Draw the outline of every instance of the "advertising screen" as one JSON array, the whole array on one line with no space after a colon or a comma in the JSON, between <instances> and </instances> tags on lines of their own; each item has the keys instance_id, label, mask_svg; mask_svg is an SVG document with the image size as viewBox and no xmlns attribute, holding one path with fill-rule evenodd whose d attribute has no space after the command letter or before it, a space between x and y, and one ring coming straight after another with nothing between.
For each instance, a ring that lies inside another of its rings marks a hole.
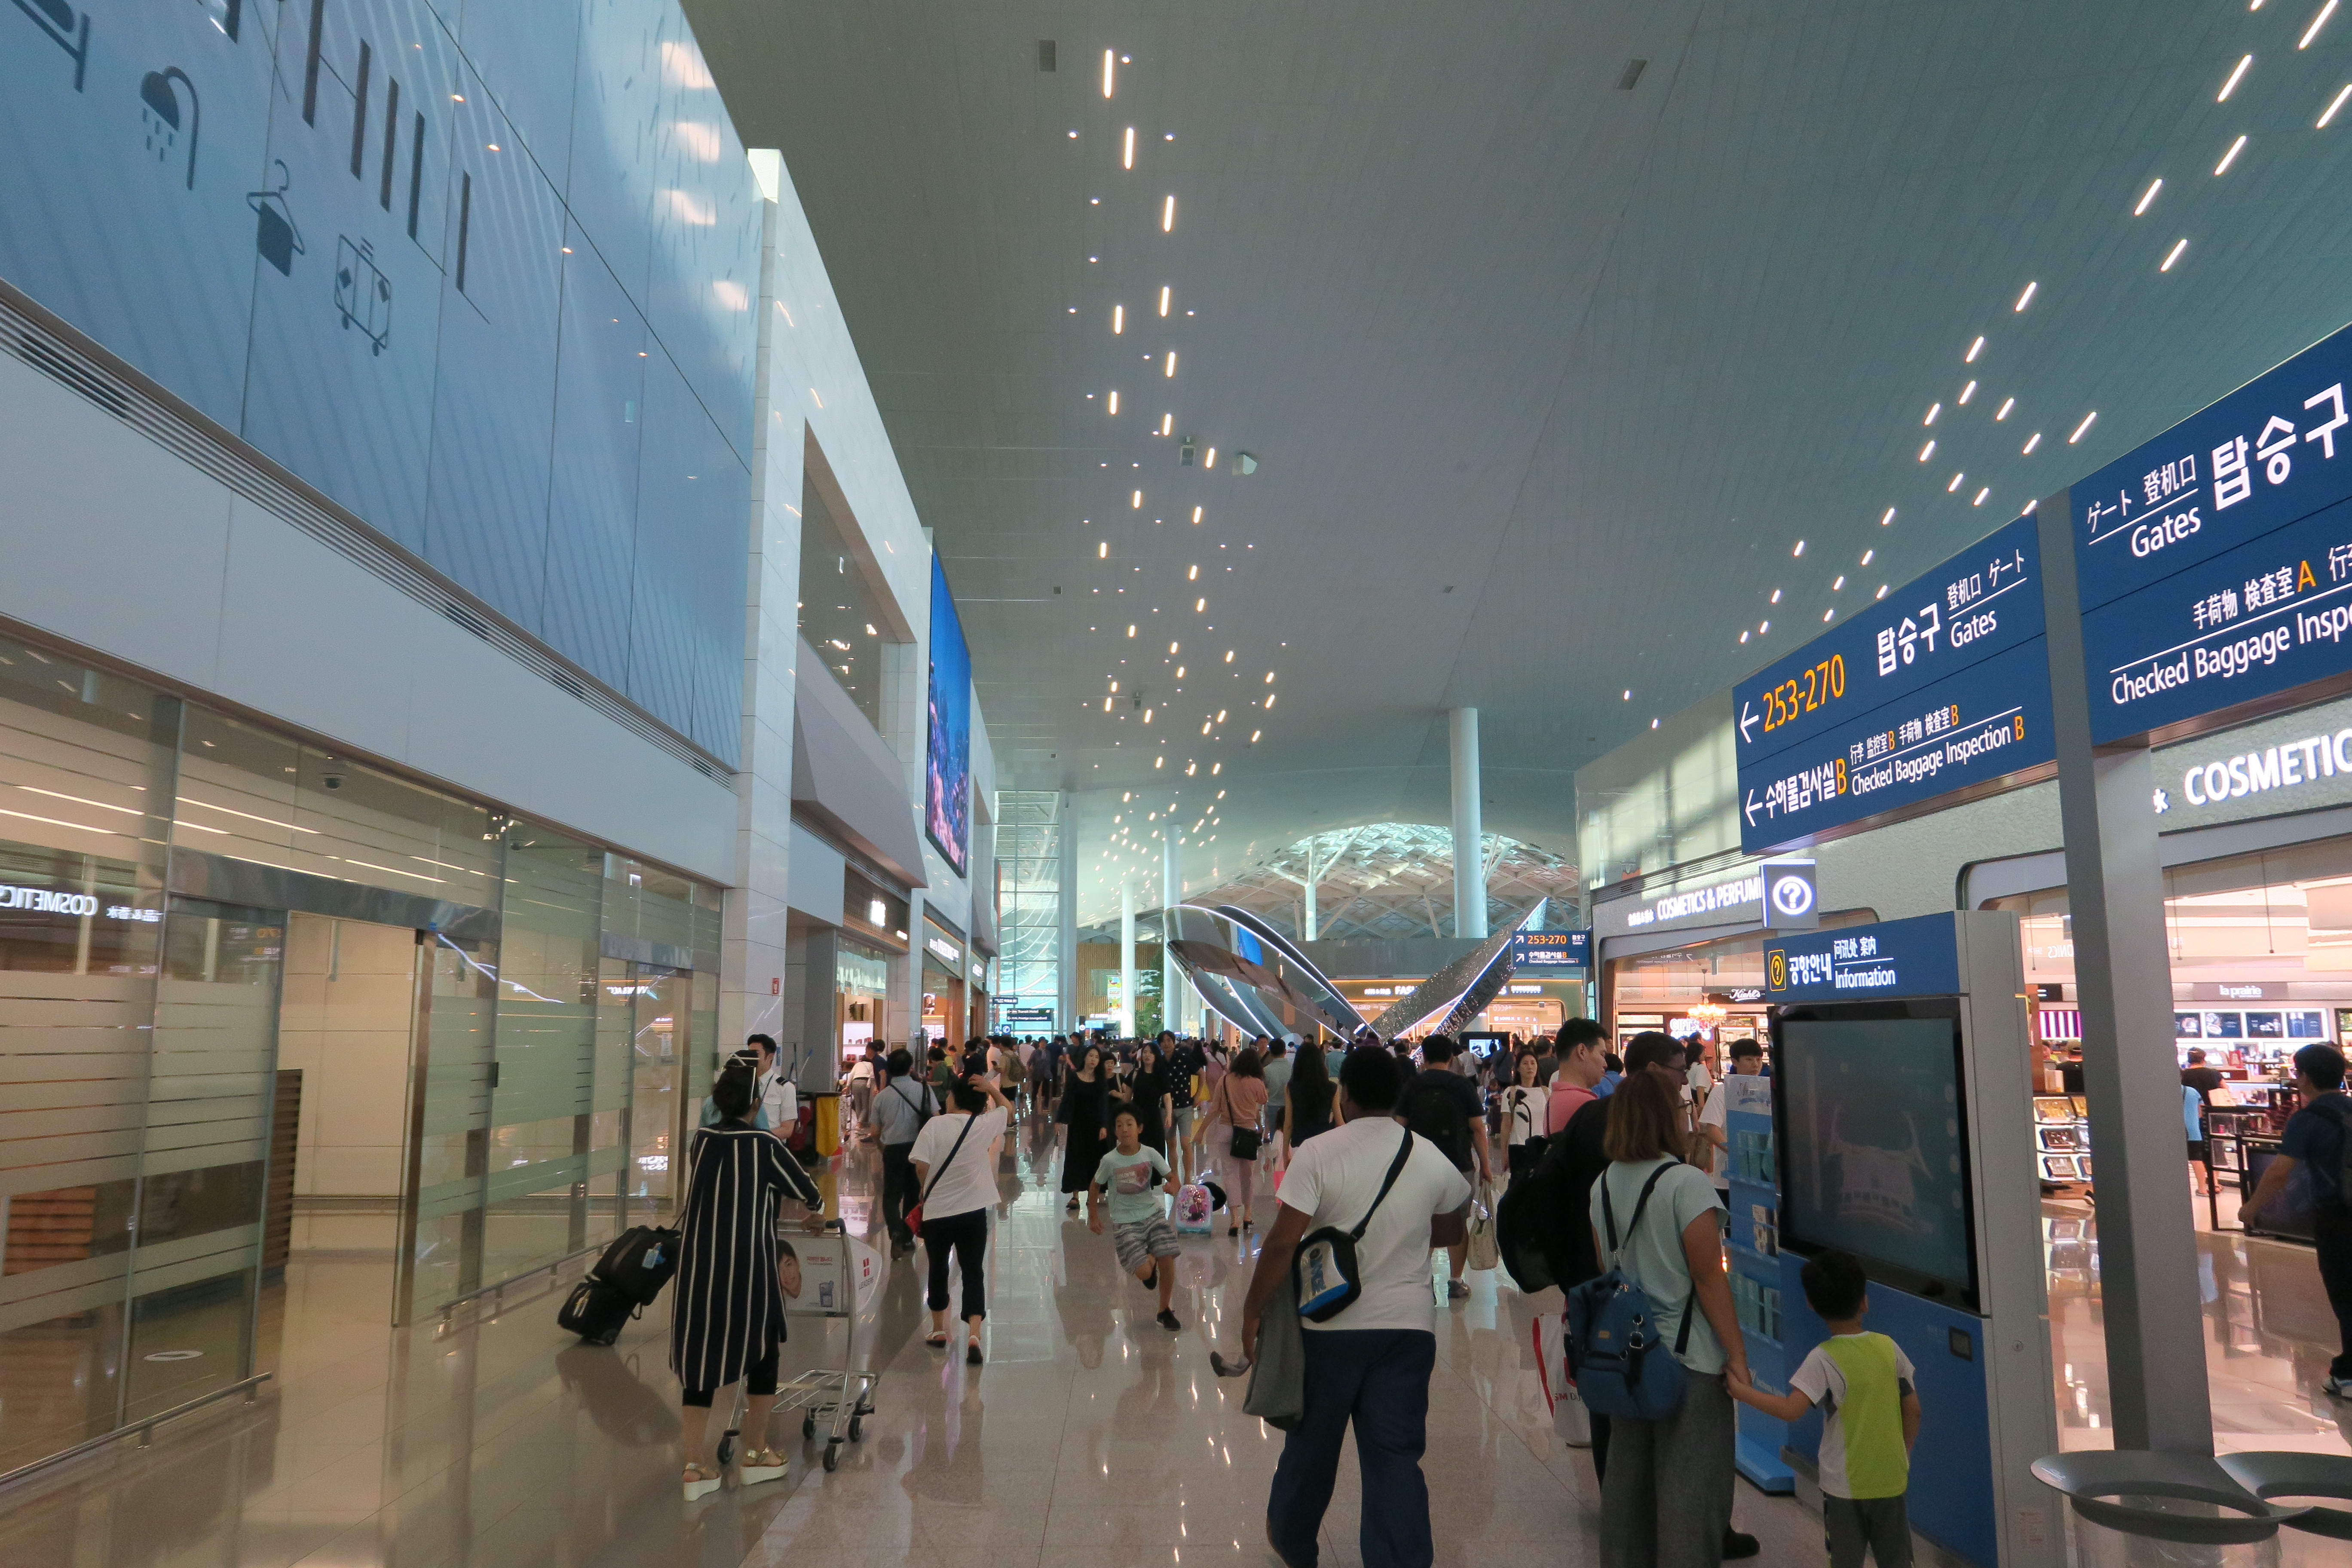
<instances>
[{"instance_id":1,"label":"advertising screen","mask_svg":"<svg viewBox=\"0 0 2352 1568\"><path fill-rule=\"evenodd\" d=\"M942 568L933 556L930 609L925 820L927 835L959 877L967 873L970 834L970 737L971 671L968 647Z\"/></svg>"},{"instance_id":2,"label":"advertising screen","mask_svg":"<svg viewBox=\"0 0 2352 1568\"><path fill-rule=\"evenodd\" d=\"M1836 1247L1856 1255L1872 1278L1916 1294L1975 1304L1977 1273L1956 1019L1942 1016L1883 1016L1897 1008L1820 1009L1814 1016L1785 1016L1776 1026L1776 1076L1781 1086L1782 1235L1787 1247L1802 1254Z\"/></svg>"}]
</instances>

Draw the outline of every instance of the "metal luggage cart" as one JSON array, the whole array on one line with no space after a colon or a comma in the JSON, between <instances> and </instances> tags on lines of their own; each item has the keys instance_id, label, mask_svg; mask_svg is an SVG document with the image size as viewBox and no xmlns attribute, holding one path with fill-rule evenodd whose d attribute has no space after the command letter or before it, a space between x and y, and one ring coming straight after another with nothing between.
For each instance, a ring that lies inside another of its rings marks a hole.
<instances>
[{"instance_id":1,"label":"metal luggage cart","mask_svg":"<svg viewBox=\"0 0 2352 1568\"><path fill-rule=\"evenodd\" d=\"M836 1223L821 1235L794 1231L782 1233L799 1257L802 1277L800 1294L785 1299L786 1316L848 1321L851 1325L849 1342L854 1345L857 1322L870 1319L873 1298L881 1272L879 1257L870 1248L841 1230ZM821 1463L827 1473L837 1469L841 1443L862 1441L865 1417L875 1410L873 1393L880 1376L877 1371L846 1367L809 1369L778 1385L778 1411L803 1411L802 1432L804 1442L817 1439L820 1422L828 1425Z\"/></svg>"}]
</instances>

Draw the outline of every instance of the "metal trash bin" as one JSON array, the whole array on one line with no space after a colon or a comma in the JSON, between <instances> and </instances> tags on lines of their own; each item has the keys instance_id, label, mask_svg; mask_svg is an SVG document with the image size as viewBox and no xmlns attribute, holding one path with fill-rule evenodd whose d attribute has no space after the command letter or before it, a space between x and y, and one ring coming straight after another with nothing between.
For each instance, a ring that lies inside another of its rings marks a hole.
<instances>
[{"instance_id":1,"label":"metal trash bin","mask_svg":"<svg viewBox=\"0 0 2352 1568\"><path fill-rule=\"evenodd\" d=\"M2273 1568L2281 1561L2278 1528L2298 1521L2308 1510L2277 1507L2250 1489L2210 1456L2133 1450L2086 1450L2044 1457L2031 1467L2036 1478L2068 1499L2068 1554L2073 1568Z\"/></svg>"},{"instance_id":2,"label":"metal trash bin","mask_svg":"<svg viewBox=\"0 0 2352 1568\"><path fill-rule=\"evenodd\" d=\"M2276 1497L2352 1499L2352 1458L2295 1451L2259 1451L2220 1456L2217 1462L2249 1491L2267 1501ZM2313 1505L2306 1506L2298 1516L2281 1521L2287 1527L2336 1540L2352 1541L2352 1510Z\"/></svg>"}]
</instances>

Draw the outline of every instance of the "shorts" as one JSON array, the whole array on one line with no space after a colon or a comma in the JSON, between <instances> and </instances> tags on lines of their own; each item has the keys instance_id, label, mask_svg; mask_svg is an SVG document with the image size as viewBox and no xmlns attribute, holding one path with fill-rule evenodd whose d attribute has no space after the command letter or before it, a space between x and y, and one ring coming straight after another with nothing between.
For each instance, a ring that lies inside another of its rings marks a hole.
<instances>
[{"instance_id":1,"label":"shorts","mask_svg":"<svg viewBox=\"0 0 2352 1568\"><path fill-rule=\"evenodd\" d=\"M1171 1108L1171 1125L1174 1135L1181 1140L1188 1140L1196 1121L1198 1107L1192 1105Z\"/></svg>"},{"instance_id":2,"label":"shorts","mask_svg":"<svg viewBox=\"0 0 2352 1568\"><path fill-rule=\"evenodd\" d=\"M2189 1161L2203 1163L2209 1161L2209 1144L2207 1140L2200 1139L2187 1142L2187 1157Z\"/></svg>"},{"instance_id":3,"label":"shorts","mask_svg":"<svg viewBox=\"0 0 2352 1568\"><path fill-rule=\"evenodd\" d=\"M1113 1238L1121 1268L1132 1271L1141 1267L1147 1258L1174 1258L1180 1251L1179 1235L1172 1222L1164 1214L1144 1220L1116 1225L1113 1230Z\"/></svg>"}]
</instances>

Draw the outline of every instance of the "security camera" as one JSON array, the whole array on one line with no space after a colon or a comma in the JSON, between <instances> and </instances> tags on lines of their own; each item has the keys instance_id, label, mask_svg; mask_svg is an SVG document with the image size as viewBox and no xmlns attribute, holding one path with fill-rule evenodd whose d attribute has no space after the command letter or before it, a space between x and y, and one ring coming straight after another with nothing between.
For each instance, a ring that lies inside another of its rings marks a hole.
<instances>
[{"instance_id":1,"label":"security camera","mask_svg":"<svg viewBox=\"0 0 2352 1568\"><path fill-rule=\"evenodd\" d=\"M322 775L321 781L323 787L329 790L341 790L344 782L344 775L338 773L329 773Z\"/></svg>"}]
</instances>

